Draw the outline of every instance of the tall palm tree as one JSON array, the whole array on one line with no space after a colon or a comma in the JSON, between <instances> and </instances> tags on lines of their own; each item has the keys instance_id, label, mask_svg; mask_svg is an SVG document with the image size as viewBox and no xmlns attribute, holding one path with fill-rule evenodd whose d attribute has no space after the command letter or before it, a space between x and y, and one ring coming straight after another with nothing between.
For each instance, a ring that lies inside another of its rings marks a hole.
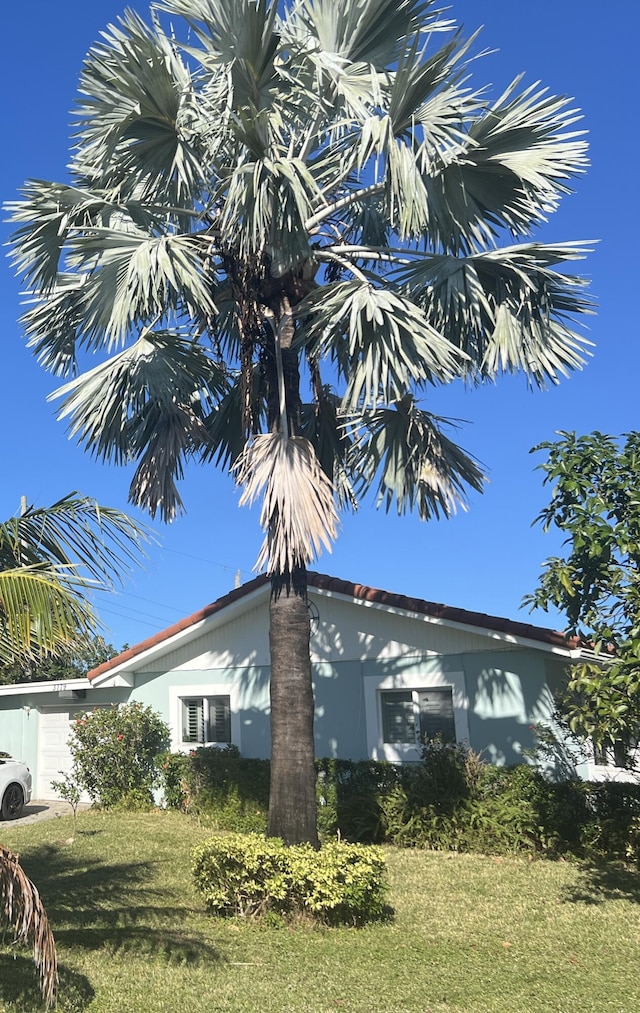
<instances>
[{"instance_id":1,"label":"tall palm tree","mask_svg":"<svg viewBox=\"0 0 640 1013\"><path fill-rule=\"evenodd\" d=\"M576 115L569 101L516 80L495 100L469 85L470 43L426 0L157 0L148 23L129 9L90 51L82 70L69 183L30 181L12 206L15 263L34 299L23 318L28 342L43 366L67 380L56 392L73 437L100 459L137 464L130 492L132 501L169 521L183 508L176 484L190 458L231 470L241 488L240 504L261 500L265 539L256 565L271 574L271 688L272 784L269 831L291 841L316 841L311 683L305 565L336 536L338 513L372 493L379 505L428 517L450 514L484 480L479 466L452 441L444 421L430 413L421 401L430 388L460 377L474 384L517 370L539 387L582 365L584 340L574 331L573 317L590 310L581 279L561 270L586 252L582 243L545 245L530 238L586 165L585 143L573 127Z\"/></svg>"},{"instance_id":2,"label":"tall palm tree","mask_svg":"<svg viewBox=\"0 0 640 1013\"><path fill-rule=\"evenodd\" d=\"M71 494L49 507L43 508L27 507L0 525L0 664L11 664L18 660L50 657L86 645L87 638L97 632L98 620L86 596L93 588L113 585L138 558L145 531L126 515L77 494ZM15 941L31 945L46 1006L55 1004L57 981L57 959L54 937L37 889L22 870L17 856L0 844L0 926L8 925L13 929Z\"/></svg>"}]
</instances>

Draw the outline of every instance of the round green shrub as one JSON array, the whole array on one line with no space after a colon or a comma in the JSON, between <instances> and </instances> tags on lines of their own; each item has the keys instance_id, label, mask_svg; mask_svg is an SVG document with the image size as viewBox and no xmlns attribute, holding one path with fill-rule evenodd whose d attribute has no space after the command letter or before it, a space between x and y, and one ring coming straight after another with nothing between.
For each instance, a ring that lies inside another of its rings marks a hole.
<instances>
[{"instance_id":1,"label":"round green shrub","mask_svg":"<svg viewBox=\"0 0 640 1013\"><path fill-rule=\"evenodd\" d=\"M329 924L358 924L383 916L387 891L384 857L378 847L343 843L334 841L317 850L306 844L287 846L280 840L256 834L231 834L213 838L195 847L192 853L192 870L196 885L202 894L210 911L219 915L253 916L274 913L285 916L304 913Z\"/></svg>"}]
</instances>

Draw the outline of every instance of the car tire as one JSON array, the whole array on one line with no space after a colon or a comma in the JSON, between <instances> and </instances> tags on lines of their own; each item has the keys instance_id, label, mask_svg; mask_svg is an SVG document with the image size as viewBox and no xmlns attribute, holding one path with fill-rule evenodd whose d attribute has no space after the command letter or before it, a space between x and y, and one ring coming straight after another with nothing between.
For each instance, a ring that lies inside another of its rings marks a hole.
<instances>
[{"instance_id":1,"label":"car tire","mask_svg":"<svg viewBox=\"0 0 640 1013\"><path fill-rule=\"evenodd\" d=\"M18 784L14 783L7 786L2 800L1 809L2 820L12 820L20 817L24 808L24 793L22 787Z\"/></svg>"}]
</instances>

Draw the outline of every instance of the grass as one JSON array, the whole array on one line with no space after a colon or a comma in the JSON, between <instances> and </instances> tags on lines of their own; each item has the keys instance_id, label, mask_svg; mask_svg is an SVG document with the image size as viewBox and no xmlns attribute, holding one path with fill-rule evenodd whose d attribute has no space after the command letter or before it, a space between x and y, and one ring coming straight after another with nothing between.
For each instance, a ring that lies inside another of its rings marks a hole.
<instances>
[{"instance_id":1,"label":"grass","mask_svg":"<svg viewBox=\"0 0 640 1013\"><path fill-rule=\"evenodd\" d=\"M79 815L75 840L71 817L24 827L0 824L2 843L20 852L25 870L38 885L56 934L61 968L60 1010L64 1013L360 1013L633 1013L640 1008L640 979L636 970L640 937L640 876L625 868L387 849L394 919L359 930L314 928L308 925L274 927L209 918L191 885L189 870L190 845L209 835L193 819L173 813L116 815L88 812ZM42 1009L29 953L0 947L0 1007L7 1013L33 1013Z\"/></svg>"}]
</instances>

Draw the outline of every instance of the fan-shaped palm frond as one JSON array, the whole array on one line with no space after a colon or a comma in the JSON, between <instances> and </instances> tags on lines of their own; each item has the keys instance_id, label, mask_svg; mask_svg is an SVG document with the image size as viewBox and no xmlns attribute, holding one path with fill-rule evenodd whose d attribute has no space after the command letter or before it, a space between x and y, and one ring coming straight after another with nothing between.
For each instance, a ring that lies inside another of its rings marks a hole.
<instances>
[{"instance_id":1,"label":"fan-shaped palm frond","mask_svg":"<svg viewBox=\"0 0 640 1013\"><path fill-rule=\"evenodd\" d=\"M84 307L85 328L105 335L111 347L123 342L132 325L158 318L170 310L184 309L193 317L207 317L215 314L216 308L211 289L212 278L205 276L205 263L208 244L206 237L169 235L150 236L139 231L127 233L112 229L91 229L79 236L75 234L69 240L70 265L84 278Z\"/></svg>"},{"instance_id":2,"label":"fan-shaped palm frond","mask_svg":"<svg viewBox=\"0 0 640 1013\"><path fill-rule=\"evenodd\" d=\"M136 200L118 201L104 193L65 184L51 184L38 180L29 180L21 190L23 198L20 202L7 202L7 209L12 212L15 221L26 223L15 232L17 238L15 266L29 284L44 293L57 286L61 255L70 232L74 229L90 228L98 225L107 226L117 221L121 230L149 230L160 220L151 208ZM34 217L39 220L36 231L31 227Z\"/></svg>"},{"instance_id":3,"label":"fan-shaped palm frond","mask_svg":"<svg viewBox=\"0 0 640 1013\"><path fill-rule=\"evenodd\" d=\"M213 401L224 395L229 386L224 373L212 358L206 355L203 349L189 342L179 333L156 331L144 334L130 347L59 388L52 396L64 398L59 418L70 418L70 430L96 457L121 463L142 451L145 445L145 431L150 419L180 414L184 428L184 449L193 448L202 440L202 412L199 408L200 401Z\"/></svg>"},{"instance_id":4,"label":"fan-shaped palm frond","mask_svg":"<svg viewBox=\"0 0 640 1013\"><path fill-rule=\"evenodd\" d=\"M569 192L568 179L586 170L586 144L581 133L570 130L578 116L569 98L549 96L546 90L532 86L515 96L518 78L499 100L468 122L466 150L454 158L438 155L427 164L422 177L427 199L426 229L434 246L457 255L491 246L504 228L514 235L528 235L533 227L542 223L556 207L561 196Z\"/></svg>"},{"instance_id":5,"label":"fan-shaped palm frond","mask_svg":"<svg viewBox=\"0 0 640 1013\"><path fill-rule=\"evenodd\" d=\"M167 0L167 2L154 4L155 9L184 17L203 46L194 52L207 68L214 71L220 65L229 66L228 87L228 102L235 108L246 108L257 112L271 104L275 98L282 99L281 91L284 83L276 65L280 39L277 27L278 16L276 4L270 4L263 0L207 0L203 3Z\"/></svg>"},{"instance_id":6,"label":"fan-shaped palm frond","mask_svg":"<svg viewBox=\"0 0 640 1013\"><path fill-rule=\"evenodd\" d=\"M418 408L412 398L408 397L395 405L367 412L348 421L355 434L351 460L356 477L355 483L360 495L365 495L377 481L377 501L388 511L394 502L399 515L416 508L421 519L454 514L458 506L466 509L466 488L482 491L485 477L478 463L442 433L442 426L455 424Z\"/></svg>"},{"instance_id":7,"label":"fan-shaped palm frond","mask_svg":"<svg viewBox=\"0 0 640 1013\"><path fill-rule=\"evenodd\" d=\"M25 943L32 948L34 962L39 973L42 994L48 1009L55 1005L58 980L56 947L49 921L37 889L21 868L18 856L0 844L0 922L12 929L15 943Z\"/></svg>"},{"instance_id":8,"label":"fan-shaped palm frond","mask_svg":"<svg viewBox=\"0 0 640 1013\"><path fill-rule=\"evenodd\" d=\"M127 10L117 26L110 26L102 43L94 46L88 56L80 78L81 97L76 115L76 150L72 165L79 177L121 195L134 193L147 198L162 197L171 204L189 203L205 183L205 171L203 135L207 129L188 67L180 58L175 45L162 31L157 23L151 30L133 10Z\"/></svg>"},{"instance_id":9,"label":"fan-shaped palm frond","mask_svg":"<svg viewBox=\"0 0 640 1013\"><path fill-rule=\"evenodd\" d=\"M298 18L301 24L318 42L322 52L338 57L346 64L366 64L382 70L395 63L403 52L407 38L419 31L432 32L450 27L451 22L442 23L439 19L440 10L433 11L433 0L397 0L392 5L386 0L346 0L338 6L330 0L303 0L293 8L293 21Z\"/></svg>"},{"instance_id":10,"label":"fan-shaped palm frond","mask_svg":"<svg viewBox=\"0 0 640 1013\"><path fill-rule=\"evenodd\" d=\"M300 306L299 313L304 315L309 354L317 359L335 351L339 366L348 383L343 403L345 410L356 410L360 404L375 406L381 401L394 401L402 397L411 384L425 381L444 382L461 372L458 350L432 327L421 308L388 288L376 288L364 279L325 286Z\"/></svg>"},{"instance_id":11,"label":"fan-shaped palm frond","mask_svg":"<svg viewBox=\"0 0 640 1013\"><path fill-rule=\"evenodd\" d=\"M553 270L554 266L582 258L588 250L585 244L548 245L525 244L477 254L466 258L447 255L421 254L407 259L392 271L393 280L421 306L432 325L453 343L459 343L466 356L465 371L470 378L494 377L501 372L522 372L535 384L543 387L548 380L556 384L560 376L580 367L584 363L589 342L569 325L572 317L593 313L593 302L586 296L584 279Z\"/></svg>"}]
</instances>

